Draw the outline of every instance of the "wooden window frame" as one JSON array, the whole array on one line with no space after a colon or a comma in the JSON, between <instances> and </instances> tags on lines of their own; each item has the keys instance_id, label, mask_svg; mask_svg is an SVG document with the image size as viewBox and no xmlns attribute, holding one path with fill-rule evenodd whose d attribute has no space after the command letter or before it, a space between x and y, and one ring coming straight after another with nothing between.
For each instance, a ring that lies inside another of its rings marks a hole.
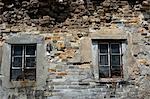
<instances>
[{"instance_id":1,"label":"wooden window frame","mask_svg":"<svg viewBox=\"0 0 150 99\"><path fill-rule=\"evenodd\" d=\"M37 61L36 63L37 55L37 45L35 44L12 44L11 47L11 61L10 76L10 81L15 81L24 80L22 81L27 80L36 81L36 67L37 63L36 65ZM13 70L21 70L23 77L22 79L17 80L17 78L15 79L11 77L15 74L12 73ZM31 70L35 71L35 74L33 75L34 77L34 79L30 80L32 79L26 78L25 77L25 70ZM22 63L20 67L16 67L13 65L14 59L15 57L19 57L22 58ZM32 58L33 57L35 61L35 65L32 67L27 67L26 64L26 58ZM34 46L35 47L34 52L36 54L32 55L27 55L26 51L27 53L27 46ZM22 52L21 55L14 55L14 47L17 46L21 46L22 47L22 51L21 49Z\"/></svg>"},{"instance_id":2,"label":"wooden window frame","mask_svg":"<svg viewBox=\"0 0 150 99\"><path fill-rule=\"evenodd\" d=\"M112 41L100 42L99 40L98 45L98 62L99 74L99 78L103 79L107 79L108 78L112 79L112 80L116 78L117 79L123 78L123 60L122 55L123 57L122 48L122 42L118 41ZM105 65L105 66L109 66L109 77L101 77L100 74L100 66L104 66L104 65L101 65L100 62L101 59L100 58L101 55L106 55L106 53L100 53L100 45L102 44L108 44L108 54L107 52L108 56L108 65ZM121 75L117 77L112 77L111 72L112 72L111 67L112 69L111 62L112 61L111 56L112 54L115 55L119 55L120 57L120 65L117 66L121 66L120 67L121 72L120 70L121 74ZM115 53L111 53L111 45L113 44L119 44L119 53Z\"/></svg>"}]
</instances>

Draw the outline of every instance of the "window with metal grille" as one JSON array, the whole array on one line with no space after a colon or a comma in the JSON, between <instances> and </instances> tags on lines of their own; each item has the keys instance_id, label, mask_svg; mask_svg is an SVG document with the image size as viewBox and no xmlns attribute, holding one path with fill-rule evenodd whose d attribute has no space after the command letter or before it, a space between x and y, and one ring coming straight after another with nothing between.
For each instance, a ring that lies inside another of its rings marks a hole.
<instances>
[{"instance_id":1,"label":"window with metal grille","mask_svg":"<svg viewBox=\"0 0 150 99\"><path fill-rule=\"evenodd\" d=\"M99 51L98 57L99 55L98 59L99 57L99 77L102 78L115 78L122 77L122 50L121 43L105 42L107 43L103 42L100 42L98 45L98 50L99 48L98 53Z\"/></svg>"},{"instance_id":2,"label":"window with metal grille","mask_svg":"<svg viewBox=\"0 0 150 99\"><path fill-rule=\"evenodd\" d=\"M27 44L21 45L23 44L19 45L15 44L16 45L11 45L11 69L10 74L11 80L16 80L14 81L23 80L36 80L36 44Z\"/></svg>"}]
</instances>

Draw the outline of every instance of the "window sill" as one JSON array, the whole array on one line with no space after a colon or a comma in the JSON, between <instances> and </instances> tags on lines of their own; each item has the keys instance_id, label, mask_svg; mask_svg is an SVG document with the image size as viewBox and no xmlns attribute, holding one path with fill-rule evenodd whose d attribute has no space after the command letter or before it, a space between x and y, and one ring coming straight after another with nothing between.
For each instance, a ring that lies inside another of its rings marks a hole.
<instances>
[{"instance_id":1,"label":"window sill","mask_svg":"<svg viewBox=\"0 0 150 99\"><path fill-rule=\"evenodd\" d=\"M103 83L107 82L105 83L109 82L107 83L112 82L120 82L125 80L122 78L101 78L98 80L95 81L98 82L103 82L101 83L105 82Z\"/></svg>"},{"instance_id":2,"label":"window sill","mask_svg":"<svg viewBox=\"0 0 150 99\"><path fill-rule=\"evenodd\" d=\"M37 82L34 80L12 80L9 82Z\"/></svg>"},{"instance_id":3,"label":"window sill","mask_svg":"<svg viewBox=\"0 0 150 99\"><path fill-rule=\"evenodd\" d=\"M12 85L13 88L13 86L16 87L26 87L31 86L29 87L33 86L36 86L36 81L24 80L26 81L21 80L17 81L12 80L10 81Z\"/></svg>"}]
</instances>

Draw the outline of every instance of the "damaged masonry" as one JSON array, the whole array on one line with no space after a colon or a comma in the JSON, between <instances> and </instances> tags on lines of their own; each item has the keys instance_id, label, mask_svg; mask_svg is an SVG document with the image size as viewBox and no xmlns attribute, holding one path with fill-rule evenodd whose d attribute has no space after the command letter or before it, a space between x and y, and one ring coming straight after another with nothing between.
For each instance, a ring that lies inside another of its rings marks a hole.
<instances>
[{"instance_id":1,"label":"damaged masonry","mask_svg":"<svg viewBox=\"0 0 150 99\"><path fill-rule=\"evenodd\" d=\"M150 16L150 0L0 0L0 99L149 99L150 95Z\"/></svg>"}]
</instances>

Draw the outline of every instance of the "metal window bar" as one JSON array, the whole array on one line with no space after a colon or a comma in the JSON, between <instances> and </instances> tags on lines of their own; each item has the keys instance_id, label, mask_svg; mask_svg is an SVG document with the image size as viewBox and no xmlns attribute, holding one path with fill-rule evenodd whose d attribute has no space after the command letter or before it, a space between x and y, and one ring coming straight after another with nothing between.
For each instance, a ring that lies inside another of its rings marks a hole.
<instances>
[{"instance_id":1,"label":"metal window bar","mask_svg":"<svg viewBox=\"0 0 150 99\"><path fill-rule=\"evenodd\" d=\"M109 50L109 43L108 42L104 43L106 42L100 42L98 45L98 50L99 48L98 52L99 51L98 55L99 53L98 58L99 58L98 61L99 59L98 63L100 67L98 68L102 67L106 67L110 68L110 59ZM101 64L100 65L101 57L100 56L102 55L107 55L107 59L108 61L107 65ZM106 44L107 46L107 53L102 53L100 52L101 48L100 44L101 46L102 44ZM110 72L110 70L109 68L109 72ZM105 77L107 75L106 73ZM108 73L109 74L110 76L110 73Z\"/></svg>"},{"instance_id":2,"label":"metal window bar","mask_svg":"<svg viewBox=\"0 0 150 99\"><path fill-rule=\"evenodd\" d=\"M113 50L111 48L112 44L118 44L119 46L119 53L115 52L117 53L112 53L111 51L110 55L112 56L115 55L119 56L119 64L114 66L118 66L120 69L120 73L121 71L120 77L122 77L122 48L121 43L110 43L110 50ZM112 67L114 65L111 64L110 68L111 66L110 71L113 72ZM114 75L109 76L112 77ZM111 61L113 60L111 59L110 59ZM110 72L110 74L111 74L111 73Z\"/></svg>"},{"instance_id":3,"label":"metal window bar","mask_svg":"<svg viewBox=\"0 0 150 99\"><path fill-rule=\"evenodd\" d=\"M35 54L33 55L27 55L26 50L27 52L27 46L32 46L36 48L36 46L34 45L28 45L26 46L25 47L25 54L24 58L25 56L24 60L25 58L25 63L27 62L26 59L29 58L35 58L35 66L34 67L30 67L26 66L26 64L24 64L24 67L27 69L35 69L36 67L35 68L36 64L36 54L37 54L35 49L35 52L34 50Z\"/></svg>"},{"instance_id":4,"label":"metal window bar","mask_svg":"<svg viewBox=\"0 0 150 99\"><path fill-rule=\"evenodd\" d=\"M26 57L34 57L35 59L35 66L36 66L36 46L37 45L33 44L28 45L28 44L21 45L15 44L17 45L12 45L11 50L11 78L13 74L12 75L12 70L17 70L21 69L22 71L22 75L24 78L22 80L26 79L25 78L25 69L31 70L32 69L36 69L36 67L29 67L26 68ZM35 46L35 50L33 51L35 51L35 55L26 55L26 46ZM22 63L20 67L14 67L13 62L14 62L14 58L17 57L23 58L22 59ZM22 46L23 47L22 50L22 54L20 55L14 55L14 47L16 46ZM14 80L12 78L9 80Z\"/></svg>"},{"instance_id":5,"label":"metal window bar","mask_svg":"<svg viewBox=\"0 0 150 99\"><path fill-rule=\"evenodd\" d=\"M122 74L123 68L122 64L123 66L122 61L122 48L121 43L114 43L106 42L108 43L102 42L101 42L97 45L99 46L98 50L99 48L98 53L99 51L98 55L99 53L98 57L99 55L98 59L99 61L98 62L99 66L109 66L109 77L111 77L111 71L112 73L111 67L112 69L111 62L112 61L110 56L113 55L119 55L120 57L120 64L117 66L120 66L121 70L121 78L123 74L123 72ZM100 62L100 55L107 55L108 54L108 65L101 65ZM119 44L119 53L111 53L111 44ZM108 53L100 53L100 44L108 44L108 50L107 48L108 52Z\"/></svg>"}]
</instances>

